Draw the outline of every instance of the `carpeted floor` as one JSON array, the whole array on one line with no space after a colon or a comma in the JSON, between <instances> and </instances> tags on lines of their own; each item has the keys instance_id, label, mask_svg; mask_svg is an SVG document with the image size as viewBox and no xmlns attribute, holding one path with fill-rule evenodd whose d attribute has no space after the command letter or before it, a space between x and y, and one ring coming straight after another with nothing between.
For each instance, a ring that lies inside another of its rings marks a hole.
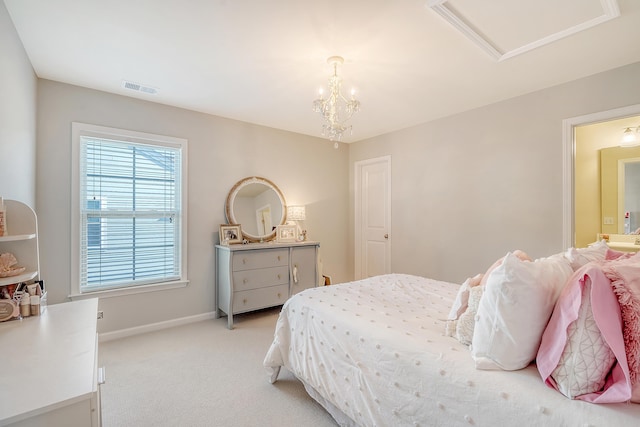
<instances>
[{"instance_id":1,"label":"carpeted floor","mask_svg":"<svg viewBox=\"0 0 640 427\"><path fill-rule=\"evenodd\" d=\"M103 427L181 426L245 427L262 426L336 426L335 421L322 407L307 395L302 384L283 368L276 384L270 384L262 362L271 342L279 308L249 314L234 316L235 330L226 329L226 318L205 321L107 342L100 343L99 350L100 366L106 367L106 383L101 386Z\"/></svg>"}]
</instances>

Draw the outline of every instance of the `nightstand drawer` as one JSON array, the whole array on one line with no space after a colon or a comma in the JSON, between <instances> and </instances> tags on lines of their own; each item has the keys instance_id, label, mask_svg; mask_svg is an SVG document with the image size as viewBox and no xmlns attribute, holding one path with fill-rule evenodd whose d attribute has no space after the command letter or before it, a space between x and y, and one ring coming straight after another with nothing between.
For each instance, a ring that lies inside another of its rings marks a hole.
<instances>
[{"instance_id":1,"label":"nightstand drawer","mask_svg":"<svg viewBox=\"0 0 640 427\"><path fill-rule=\"evenodd\" d=\"M282 285L262 288L246 291L234 292L233 301L233 313L240 313L283 304L288 299L288 284Z\"/></svg>"},{"instance_id":2,"label":"nightstand drawer","mask_svg":"<svg viewBox=\"0 0 640 427\"><path fill-rule=\"evenodd\" d=\"M236 253L233 258L233 271L239 271L264 268L282 266L288 266L288 249L269 249L271 250L255 251L247 251Z\"/></svg>"},{"instance_id":3,"label":"nightstand drawer","mask_svg":"<svg viewBox=\"0 0 640 427\"><path fill-rule=\"evenodd\" d=\"M277 285L285 285L289 283L289 270L288 266L282 266L269 268L238 271L233 271L233 285L235 291L241 291Z\"/></svg>"}]
</instances>

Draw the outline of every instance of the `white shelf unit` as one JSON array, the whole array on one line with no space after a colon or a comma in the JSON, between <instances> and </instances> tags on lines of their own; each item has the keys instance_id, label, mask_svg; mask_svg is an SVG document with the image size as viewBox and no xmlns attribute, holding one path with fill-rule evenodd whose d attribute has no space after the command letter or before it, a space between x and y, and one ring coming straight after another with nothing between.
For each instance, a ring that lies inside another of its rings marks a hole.
<instances>
[{"instance_id":1,"label":"white shelf unit","mask_svg":"<svg viewBox=\"0 0 640 427\"><path fill-rule=\"evenodd\" d=\"M6 211L6 227L7 235L0 237L0 253L10 252L15 256L18 262L18 266L25 267L25 271L19 275L0 278L0 286L34 280L40 280L38 235L36 215L32 208L21 202L14 200L4 200Z\"/></svg>"}]
</instances>

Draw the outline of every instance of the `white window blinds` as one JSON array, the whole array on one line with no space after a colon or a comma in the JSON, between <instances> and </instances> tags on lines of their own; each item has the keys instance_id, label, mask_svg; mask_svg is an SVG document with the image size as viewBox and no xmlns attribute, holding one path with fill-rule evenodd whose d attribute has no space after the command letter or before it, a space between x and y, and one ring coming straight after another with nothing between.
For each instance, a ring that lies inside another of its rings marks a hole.
<instances>
[{"instance_id":1,"label":"white window blinds","mask_svg":"<svg viewBox=\"0 0 640 427\"><path fill-rule=\"evenodd\" d=\"M178 280L182 274L181 255L182 211L181 201L182 151L180 146L137 142L81 135L79 151L80 264L79 278L81 292Z\"/></svg>"}]
</instances>

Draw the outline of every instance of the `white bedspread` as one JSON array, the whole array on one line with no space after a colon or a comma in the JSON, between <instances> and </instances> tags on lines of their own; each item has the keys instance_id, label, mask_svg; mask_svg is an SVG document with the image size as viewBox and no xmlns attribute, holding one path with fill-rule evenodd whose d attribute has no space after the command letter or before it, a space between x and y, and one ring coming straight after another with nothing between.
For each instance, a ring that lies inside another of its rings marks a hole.
<instances>
[{"instance_id":1,"label":"white bedspread","mask_svg":"<svg viewBox=\"0 0 640 427\"><path fill-rule=\"evenodd\" d=\"M274 340L264 360L264 364L274 382L281 366L285 367L316 392L316 397L339 420L344 414L352 421L341 419L339 423L365 426L548 426L616 426L635 425L640 421L640 405L630 404L600 405L571 400L544 385L534 365L519 371L476 371L467 347L444 335L445 322L459 285L408 275L392 274L349 283L309 289L294 296L284 305L277 323ZM343 413L336 416L335 407Z\"/></svg>"}]
</instances>

